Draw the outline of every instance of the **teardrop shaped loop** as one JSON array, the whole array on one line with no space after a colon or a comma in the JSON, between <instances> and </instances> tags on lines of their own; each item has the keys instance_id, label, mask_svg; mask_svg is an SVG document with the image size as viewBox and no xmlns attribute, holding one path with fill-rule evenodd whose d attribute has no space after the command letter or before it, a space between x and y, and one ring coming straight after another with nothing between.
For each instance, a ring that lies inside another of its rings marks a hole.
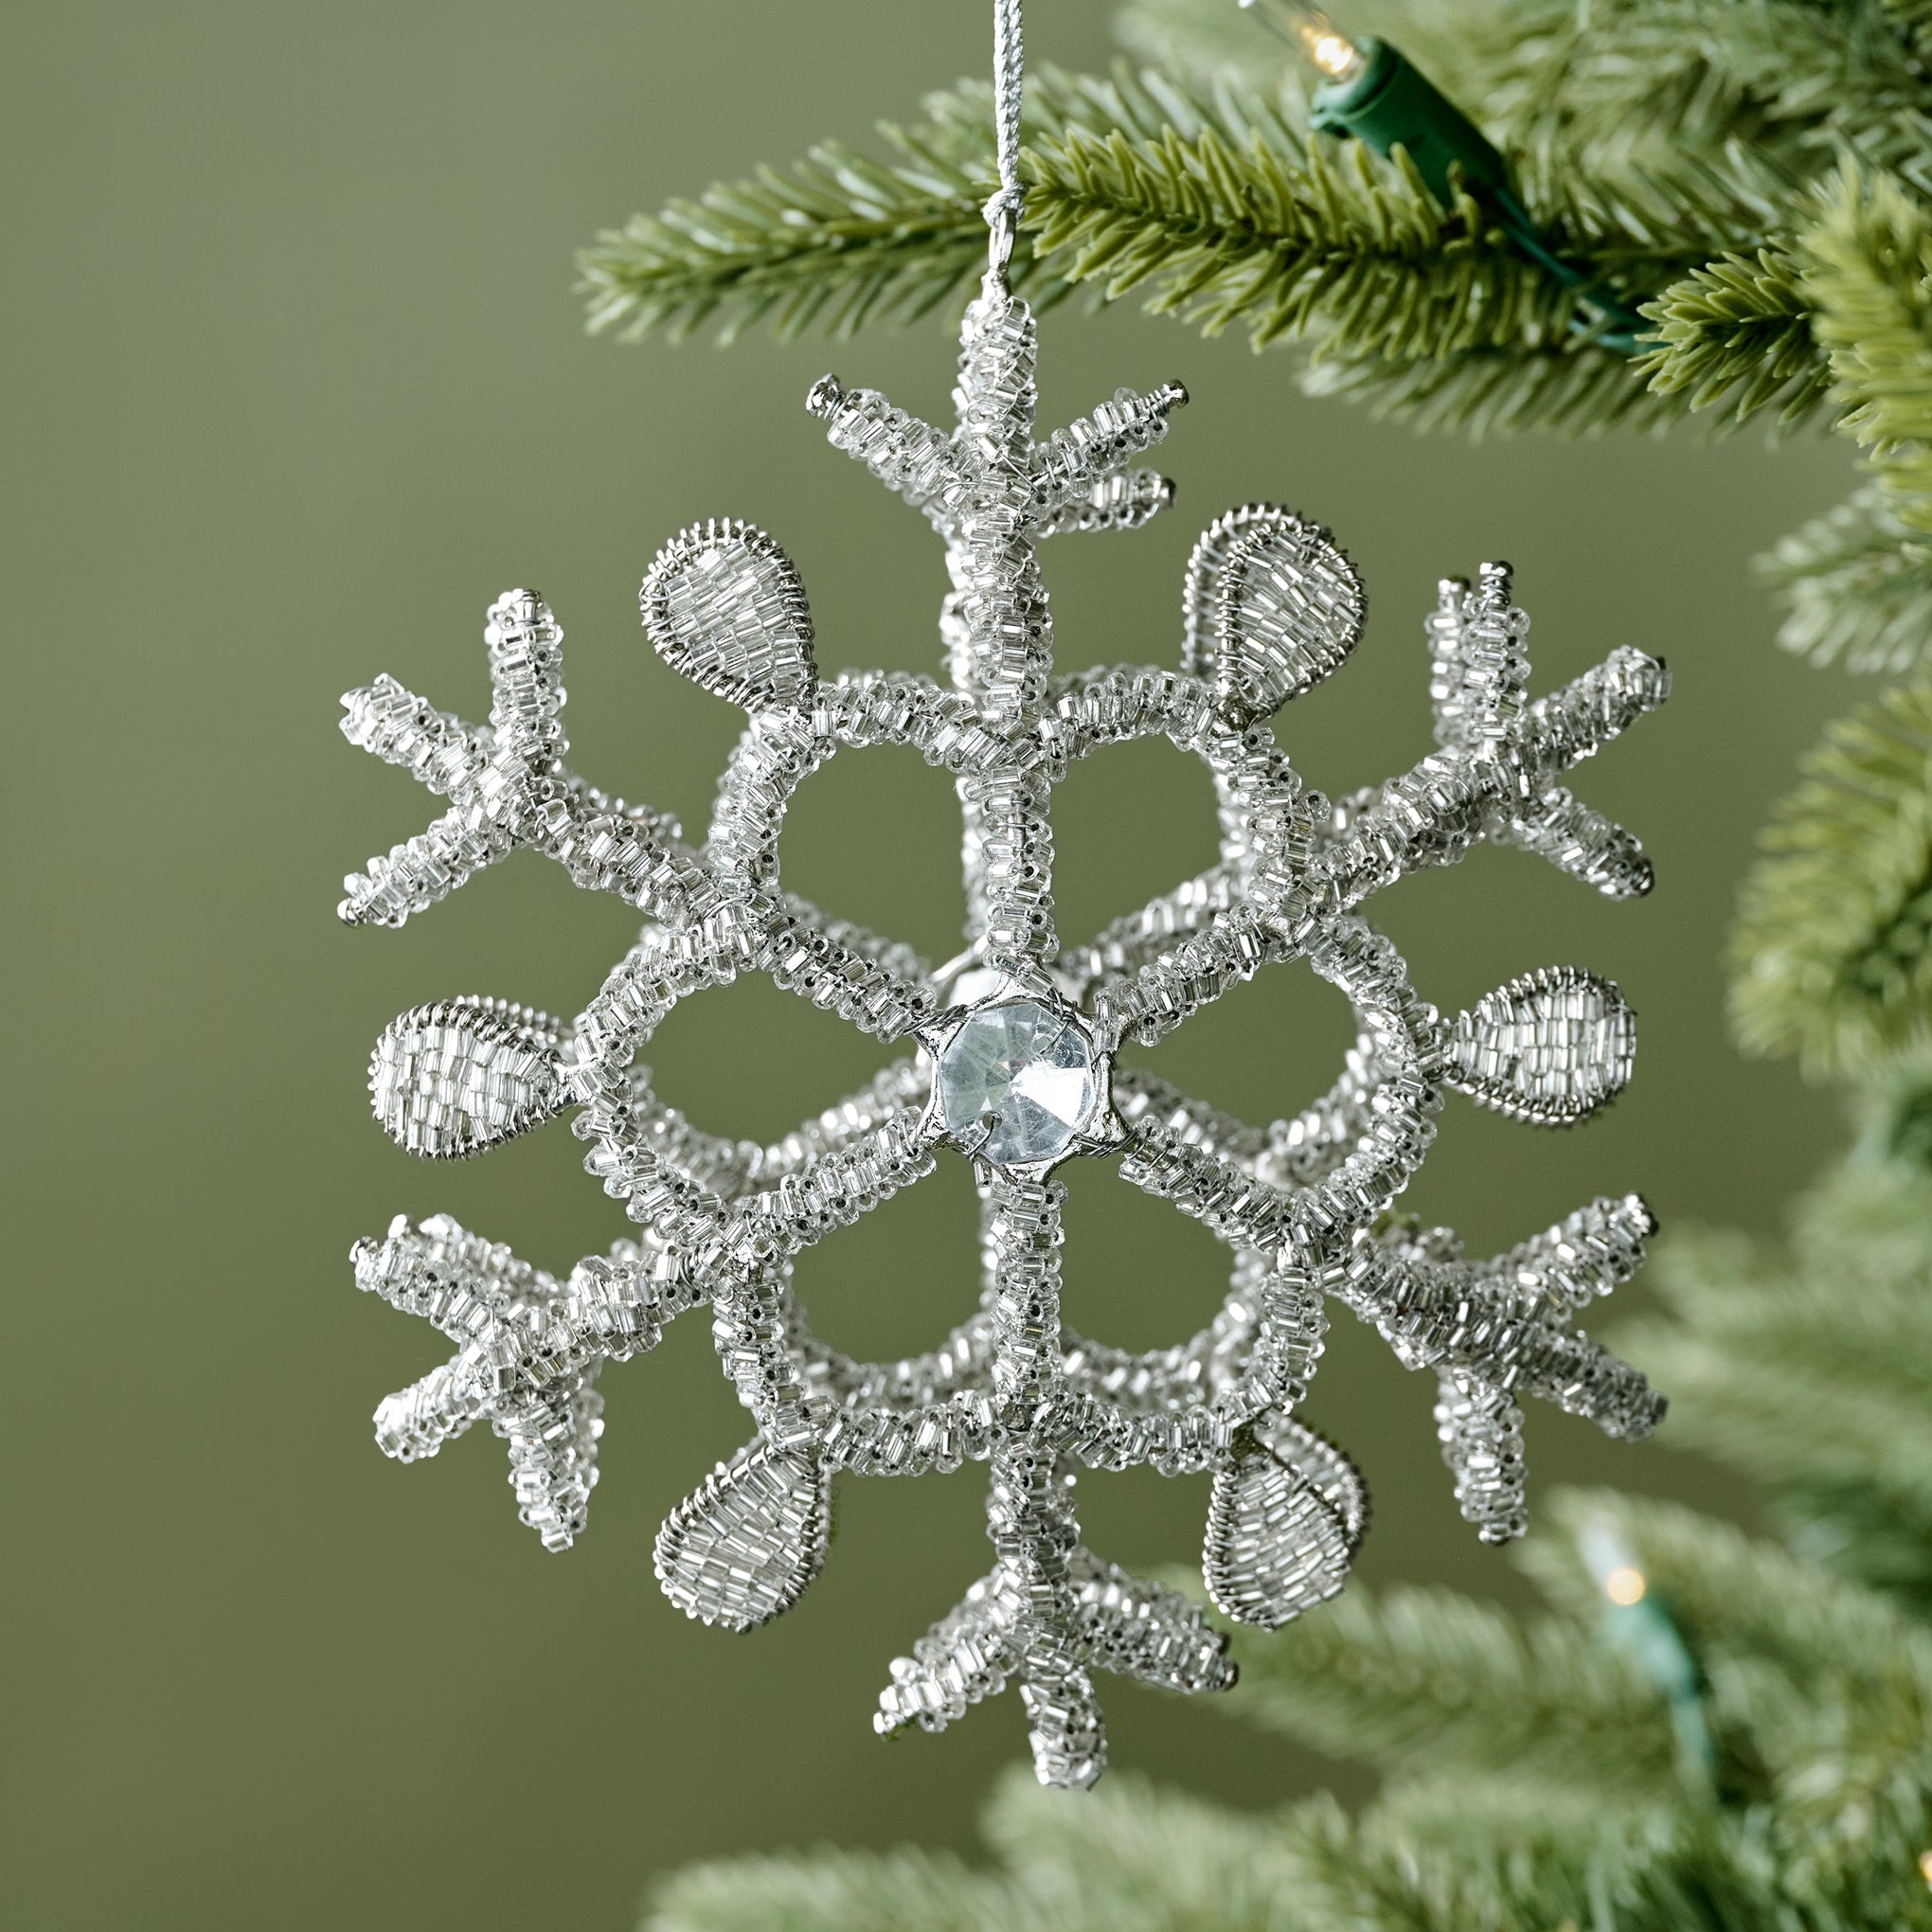
<instances>
[{"instance_id":1,"label":"teardrop shaped loop","mask_svg":"<svg viewBox=\"0 0 1932 1932\"><path fill-rule=\"evenodd\" d=\"M1544 1126L1573 1126L1614 1101L1632 1078L1636 1047L1636 1015L1614 982L1572 966L1542 968L1508 983L1456 1017L1450 1030L1447 1082L1483 1105L1514 1118Z\"/></svg>"},{"instance_id":2,"label":"teardrop shaped loop","mask_svg":"<svg viewBox=\"0 0 1932 1932\"><path fill-rule=\"evenodd\" d=\"M385 1131L408 1152L431 1158L460 1158L510 1140L552 1117L564 1101L557 1064L564 1028L551 1016L514 1003L483 997L463 997L413 1009L398 1017L381 1035L371 1057L369 1082L373 1113Z\"/></svg>"},{"instance_id":3,"label":"teardrop shaped loop","mask_svg":"<svg viewBox=\"0 0 1932 1932\"><path fill-rule=\"evenodd\" d=\"M669 663L705 689L751 711L809 706L817 687L812 620L800 576L785 552L760 528L741 519L711 520L689 526L666 544L652 564L639 594L642 621L653 645Z\"/></svg>"},{"instance_id":4,"label":"teardrop shaped loop","mask_svg":"<svg viewBox=\"0 0 1932 1932\"><path fill-rule=\"evenodd\" d=\"M799 1449L777 1450L756 1440L728 1463L724 1463L665 1520L655 1543L655 1572L666 1596L691 1619L735 1631L750 1630L780 1614L797 1601L822 1567L830 1534L831 1477L821 1458Z\"/></svg>"},{"instance_id":5,"label":"teardrop shaped loop","mask_svg":"<svg viewBox=\"0 0 1932 1932\"><path fill-rule=\"evenodd\" d=\"M1224 514L1198 541L1188 566L1184 602L1184 670L1213 684L1219 708L1234 722L1244 725L1268 715L1338 669L1357 644L1366 617L1366 595L1358 572L1323 528L1277 505L1251 504Z\"/></svg>"}]
</instances>

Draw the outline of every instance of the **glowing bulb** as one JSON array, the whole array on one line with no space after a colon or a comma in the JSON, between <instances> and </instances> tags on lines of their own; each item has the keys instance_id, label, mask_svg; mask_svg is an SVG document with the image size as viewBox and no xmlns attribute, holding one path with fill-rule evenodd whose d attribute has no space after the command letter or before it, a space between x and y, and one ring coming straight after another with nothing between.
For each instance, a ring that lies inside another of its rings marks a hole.
<instances>
[{"instance_id":1,"label":"glowing bulb","mask_svg":"<svg viewBox=\"0 0 1932 1932\"><path fill-rule=\"evenodd\" d=\"M1311 58L1325 74L1337 79L1344 77L1353 65L1359 65L1359 58L1351 43L1338 34L1327 33L1315 38L1310 47Z\"/></svg>"},{"instance_id":2,"label":"glowing bulb","mask_svg":"<svg viewBox=\"0 0 1932 1932\"><path fill-rule=\"evenodd\" d=\"M1299 49L1329 80L1351 80L1366 64L1358 49L1319 9L1297 0L1239 0L1240 5L1256 12L1279 35Z\"/></svg>"},{"instance_id":3,"label":"glowing bulb","mask_svg":"<svg viewBox=\"0 0 1932 1932\"><path fill-rule=\"evenodd\" d=\"M1646 1593L1646 1581L1641 1571L1630 1565L1621 1565L1610 1571L1602 1580L1602 1588L1612 1602L1623 1606L1633 1605L1641 1601Z\"/></svg>"},{"instance_id":4,"label":"glowing bulb","mask_svg":"<svg viewBox=\"0 0 1932 1932\"><path fill-rule=\"evenodd\" d=\"M1928 1888L1932 1888L1932 1850L1927 1850L1920 1854L1917 1862L1919 1870L1927 1884Z\"/></svg>"}]
</instances>

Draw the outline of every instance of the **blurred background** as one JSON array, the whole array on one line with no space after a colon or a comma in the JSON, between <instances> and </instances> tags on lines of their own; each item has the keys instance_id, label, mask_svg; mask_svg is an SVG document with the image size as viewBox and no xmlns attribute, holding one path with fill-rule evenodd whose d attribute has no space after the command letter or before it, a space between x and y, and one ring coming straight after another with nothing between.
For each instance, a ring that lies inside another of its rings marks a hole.
<instances>
[{"instance_id":1,"label":"blurred background","mask_svg":"<svg viewBox=\"0 0 1932 1932\"><path fill-rule=\"evenodd\" d=\"M13 1505L0 1610L0 1923L26 1927L624 1927L649 1874L703 1854L824 1841L970 1846L973 1810L1025 1735L1009 1698L939 1738L880 1744L868 1718L887 1664L986 1567L980 1469L909 1484L846 1482L832 1563L795 1613L745 1638L690 1625L654 1588L654 1527L746 1429L698 1316L604 1383L603 1477L582 1544L555 1558L515 1521L501 1445L480 1433L413 1470L383 1460L368 1412L446 1352L436 1334L354 1292L350 1240L439 1208L555 1269L625 1231L560 1125L469 1167L412 1164L368 1119L364 1061L397 1011L464 991L576 1011L628 940L627 914L533 859L511 860L397 935L336 924L340 875L427 822L427 795L338 738L336 694L380 671L471 717L487 708L482 612L510 583L541 585L565 627L572 762L599 784L702 822L737 716L658 663L636 629L635 582L661 540L701 515L755 518L791 549L811 589L824 665L935 666L941 556L925 525L828 447L801 402L828 366L926 414L944 409L953 351L945 324L839 345L618 348L583 337L570 256L599 226L832 134L852 138L991 58L987 6L627 0L15 3L6 20L8 581L6 882L8 1298L0 1372ZM1754 830L1843 688L1778 655L1746 560L1843 492L1847 456L1823 444L1428 441L1296 393L1291 364L1124 309L1044 325L1043 421L1176 375L1194 397L1162 455L1180 507L1140 535L1058 542L1045 557L1064 663L1175 660L1187 549L1222 508L1265 495L1326 521L1366 574L1373 616L1350 670L1281 720L1282 742L1316 784L1346 790L1407 765L1429 744L1421 619L1439 575L1514 561L1541 689L1630 641L1670 657L1674 702L1580 775L1580 791L1648 841L1661 879L1648 902L1615 906L1521 854L1486 852L1376 902L1425 996L1452 1010L1528 967L1572 959L1618 977L1642 1016L1638 1080L1603 1121L1569 1136L1512 1126L1454 1099L1410 1206L1488 1252L1602 1192L1640 1188L1663 1217L1764 1227L1844 1129L1832 1105L1727 1045L1717 954ZM796 889L944 957L958 933L956 811L941 775L886 752L842 759L802 788L783 852ZM1423 1386L1363 1332L1337 1329L1309 1411L1367 1470L1377 1514L1361 1570L1516 1598L1516 1574L1457 1518ZM763 982L681 1006L653 1049L662 1093L713 1130L769 1137L863 1082L886 1051ZM925 1346L975 1295L970 1177L950 1156L931 1181L803 1259L799 1284L822 1334L861 1354ZM1167 747L1137 746L1078 769L1057 803L1062 930L1096 927L1211 855L1206 775ZM1096 1163L1069 1172L1068 1318L1135 1347L1191 1333L1224 1287L1219 1247ZM1339 997L1291 970L1238 991L1154 1056L1188 1088L1261 1121L1297 1110L1330 1083L1350 1029ZM1106 1679L1114 1762L1240 1802L1268 1805L1330 1775L1212 1713ZM1536 1481L1606 1480L1742 1510L1747 1499L1668 1443L1622 1449L1543 1407L1529 1428ZM1190 1558L1207 1486L1136 1474L1082 1484L1090 1540L1132 1565ZM1033 57L1090 68L1111 58L1105 0L1033 0Z\"/></svg>"}]
</instances>

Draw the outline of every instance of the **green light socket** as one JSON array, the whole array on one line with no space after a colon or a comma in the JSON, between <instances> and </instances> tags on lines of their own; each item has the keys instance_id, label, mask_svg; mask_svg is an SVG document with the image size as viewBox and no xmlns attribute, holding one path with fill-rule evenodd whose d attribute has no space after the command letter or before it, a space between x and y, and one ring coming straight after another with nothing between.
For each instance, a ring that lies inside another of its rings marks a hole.
<instances>
[{"instance_id":1,"label":"green light socket","mask_svg":"<svg viewBox=\"0 0 1932 1932\"><path fill-rule=\"evenodd\" d=\"M1364 65L1353 77L1318 85L1311 97L1311 125L1324 133L1357 137L1385 157L1400 143L1435 198L1446 208L1453 206L1452 169L1519 251L1541 265L1565 286L1579 290L1601 318L1588 332L1601 346L1632 353L1649 324L1617 296L1585 286L1585 277L1557 258L1513 191L1507 163L1473 122L1393 45L1367 36L1355 45Z\"/></svg>"},{"instance_id":2,"label":"green light socket","mask_svg":"<svg viewBox=\"0 0 1932 1932\"><path fill-rule=\"evenodd\" d=\"M1312 95L1312 125L1326 133L1352 135L1386 156L1398 142L1405 149L1424 182L1444 206L1451 203L1450 169L1459 163L1465 184L1509 205L1514 202L1504 159L1471 121L1393 46L1372 37L1356 44L1365 65L1349 80L1323 83Z\"/></svg>"}]
</instances>

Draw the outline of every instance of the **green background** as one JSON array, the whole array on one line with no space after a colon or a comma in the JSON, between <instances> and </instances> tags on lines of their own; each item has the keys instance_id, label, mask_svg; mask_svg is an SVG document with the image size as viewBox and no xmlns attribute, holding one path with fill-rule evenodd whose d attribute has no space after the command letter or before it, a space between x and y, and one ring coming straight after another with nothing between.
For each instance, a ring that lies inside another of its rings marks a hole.
<instances>
[{"instance_id":1,"label":"green background","mask_svg":"<svg viewBox=\"0 0 1932 1932\"><path fill-rule=\"evenodd\" d=\"M0 1721L0 1923L26 1927L622 1927L649 1873L698 1855L813 1841L969 1843L975 1801L1023 1739L1011 1698L937 1740L877 1744L868 1718L886 1664L985 1567L978 1470L913 1484L847 1482L828 1572L779 1625L738 1639L687 1623L652 1583L656 1522L744 1432L698 1316L605 1383L609 1426L588 1537L559 1559L515 1523L500 1446L480 1435L415 1470L385 1463L368 1439L373 1403L439 1359L438 1337L353 1291L346 1250L398 1211L446 1210L554 1268L623 1231L560 1126L467 1168L412 1165L367 1119L362 1067L372 1037L402 1008L470 990L575 1011L627 940L627 914L528 858L500 867L399 935L344 930L331 916L341 873L427 822L428 796L336 736L336 694L380 670L471 716L486 707L481 614L506 584L540 584L565 624L573 761L598 782L702 821L734 717L651 656L635 622L635 581L660 541L697 516L748 515L788 546L811 587L824 663L931 667L942 566L928 528L823 442L801 400L828 365L927 414L943 409L952 352L942 327L840 345L617 348L581 336L569 250L600 224L868 122L989 62L982 5L96 4L15 0L4 30L9 230L6 698L9 1295L0 1375L9 1506ZM1575 1136L1539 1135L1453 1103L1411 1205L1487 1249L1530 1233L1597 1191L1641 1187L1663 1215L1765 1226L1842 1131L1832 1105L1726 1045L1717 957L1733 884L1795 754L1847 692L1779 655L1746 558L1842 491L1847 459L1824 445L1429 442L1295 394L1290 361L1123 311L1045 325L1044 418L1178 374L1195 397L1163 454L1183 507L1143 534L1049 546L1063 662L1174 660L1186 550L1221 508L1267 495L1323 518L1365 570L1374 616L1351 668L1281 721L1282 741L1317 784L1345 790L1409 763L1429 742L1420 622L1439 575L1501 553L1516 561L1542 689L1629 640L1671 657L1675 701L1581 775L1580 789L1649 842L1662 881L1647 903L1614 906L1524 855L1486 852L1377 902L1426 996L1453 1009L1527 967L1572 958L1618 976L1643 1017L1639 1079L1610 1117ZM940 776L887 753L844 759L804 786L783 851L796 888L944 955L958 928L955 810ZM1513 1595L1514 1572L1458 1520L1429 1425L1430 1390L1354 1329L1337 1330L1310 1412L1357 1454L1378 1498L1364 1570ZM859 1082L885 1051L762 983L680 1008L653 1050L664 1093L716 1129L772 1135ZM971 1188L950 1158L932 1181L803 1260L800 1284L823 1333L865 1353L922 1346L974 1296ZM1206 777L1176 754L1139 746L1079 769L1058 800L1063 930L1092 927L1199 864L1212 848ZM1215 1243L1097 1165L1072 1173L1067 1304L1080 1327L1137 1345L1190 1331L1221 1290ZM1336 998L1288 971L1239 991L1157 1053L1188 1087L1261 1120L1297 1109L1330 1082L1347 1029ZM1222 1715L1108 1682L1115 1763L1261 1805L1325 1774ZM1597 1478L1743 1506L1703 1465L1538 1410L1530 1430L1536 1480ZM1205 1486L1138 1475L1084 1484L1092 1540L1130 1564L1185 1558L1196 1545ZM1037 0L1036 56L1088 66L1108 53L1100 0Z\"/></svg>"}]
</instances>

